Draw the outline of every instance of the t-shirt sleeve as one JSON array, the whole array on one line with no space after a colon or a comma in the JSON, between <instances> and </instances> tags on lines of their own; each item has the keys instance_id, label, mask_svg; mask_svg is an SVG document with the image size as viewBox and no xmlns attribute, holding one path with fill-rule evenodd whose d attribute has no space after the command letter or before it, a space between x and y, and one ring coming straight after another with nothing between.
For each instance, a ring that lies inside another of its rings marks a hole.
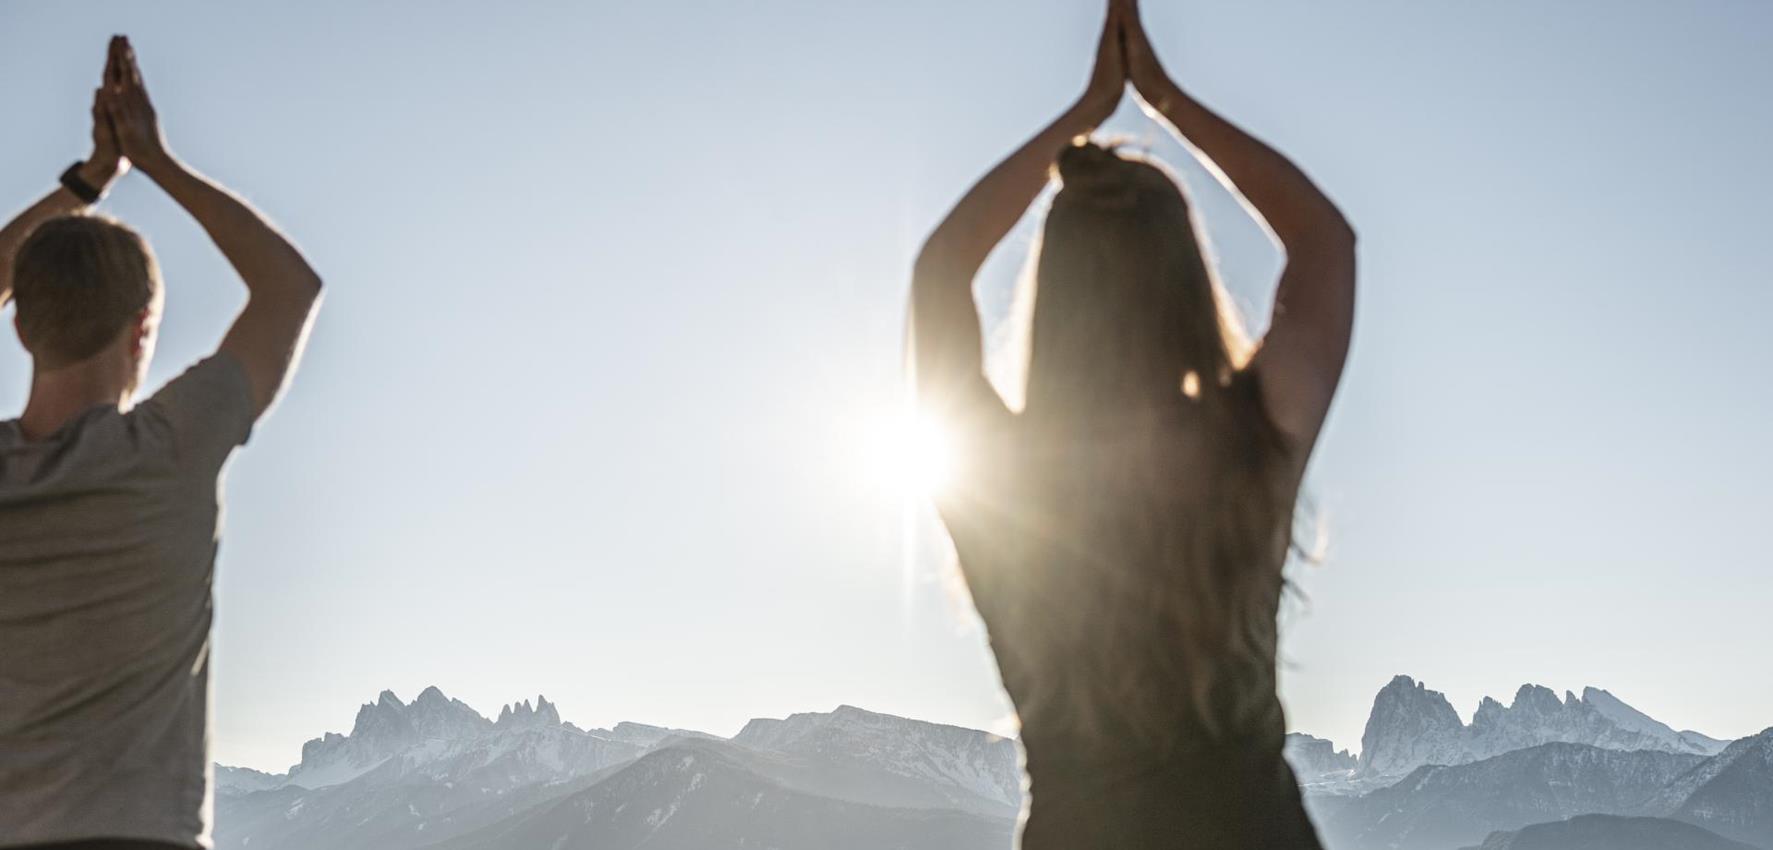
<instances>
[{"instance_id":1,"label":"t-shirt sleeve","mask_svg":"<svg viewBox=\"0 0 1773 850\"><path fill-rule=\"evenodd\" d=\"M255 418L254 402L249 380L242 365L230 354L219 352L192 366L167 384L140 407L142 412L155 418L169 436L179 463L203 474L211 474L220 468L234 448L244 445L250 437Z\"/></svg>"}]
</instances>

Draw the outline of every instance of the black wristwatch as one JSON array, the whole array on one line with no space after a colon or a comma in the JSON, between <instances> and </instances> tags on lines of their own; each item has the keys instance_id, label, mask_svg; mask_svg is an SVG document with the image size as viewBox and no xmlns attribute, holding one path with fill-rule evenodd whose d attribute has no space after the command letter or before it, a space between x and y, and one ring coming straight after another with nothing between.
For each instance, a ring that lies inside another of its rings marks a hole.
<instances>
[{"instance_id":1,"label":"black wristwatch","mask_svg":"<svg viewBox=\"0 0 1773 850\"><path fill-rule=\"evenodd\" d=\"M60 181L61 185L85 203L89 205L98 203L103 195L102 189L93 186L85 180L80 171L86 163L77 161L61 174Z\"/></svg>"}]
</instances>

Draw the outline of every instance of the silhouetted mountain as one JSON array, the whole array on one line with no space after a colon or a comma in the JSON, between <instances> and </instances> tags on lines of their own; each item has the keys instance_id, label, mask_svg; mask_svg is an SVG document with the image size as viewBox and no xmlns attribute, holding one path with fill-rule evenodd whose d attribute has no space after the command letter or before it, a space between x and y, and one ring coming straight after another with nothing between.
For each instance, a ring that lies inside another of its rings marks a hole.
<instances>
[{"instance_id":1,"label":"silhouetted mountain","mask_svg":"<svg viewBox=\"0 0 1773 850\"><path fill-rule=\"evenodd\" d=\"M1466 850L1760 850L1753 846L1726 839L1697 826L1667 819L1600 815L1586 815L1559 822L1533 825L1515 832L1494 833L1480 845Z\"/></svg>"},{"instance_id":2,"label":"silhouetted mountain","mask_svg":"<svg viewBox=\"0 0 1773 850\"><path fill-rule=\"evenodd\" d=\"M1335 808L1320 825L1328 843L1339 850L1390 848L1397 850L1445 850L1481 842L1489 834L1584 814L1641 814L1646 803L1671 782L1704 761L1702 756L1654 751L1617 751L1579 744L1555 743L1542 745L1463 765L1421 767L1391 786L1366 793Z\"/></svg>"},{"instance_id":3,"label":"silhouetted mountain","mask_svg":"<svg viewBox=\"0 0 1773 850\"><path fill-rule=\"evenodd\" d=\"M1723 836L1773 849L1773 728L1757 735L1734 742L1719 754L1697 766L1664 789L1651 804L1671 817L1699 825Z\"/></svg>"}]
</instances>

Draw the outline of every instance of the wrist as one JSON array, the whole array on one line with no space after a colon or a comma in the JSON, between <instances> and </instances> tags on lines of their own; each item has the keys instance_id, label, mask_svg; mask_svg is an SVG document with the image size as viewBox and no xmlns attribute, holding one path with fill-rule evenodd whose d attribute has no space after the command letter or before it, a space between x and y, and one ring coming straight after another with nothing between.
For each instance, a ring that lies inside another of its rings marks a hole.
<instances>
[{"instance_id":1,"label":"wrist","mask_svg":"<svg viewBox=\"0 0 1773 850\"><path fill-rule=\"evenodd\" d=\"M154 156L137 160L133 160L133 164L157 183L163 182L166 178L174 176L184 169L182 165L170 152L162 151Z\"/></svg>"},{"instance_id":2,"label":"wrist","mask_svg":"<svg viewBox=\"0 0 1773 850\"><path fill-rule=\"evenodd\" d=\"M1111 94L1092 90L1086 92L1074 106L1071 112L1073 123L1079 127L1078 134L1091 132L1110 117L1118 106L1124 89Z\"/></svg>"},{"instance_id":3,"label":"wrist","mask_svg":"<svg viewBox=\"0 0 1773 850\"><path fill-rule=\"evenodd\" d=\"M1171 105L1180 96L1181 91L1170 77L1160 68L1155 68L1135 78L1135 88L1146 102L1162 111Z\"/></svg>"},{"instance_id":4,"label":"wrist","mask_svg":"<svg viewBox=\"0 0 1773 850\"><path fill-rule=\"evenodd\" d=\"M79 175L87 184L103 194L120 175L125 167L120 158L95 154L79 166L77 170Z\"/></svg>"}]
</instances>

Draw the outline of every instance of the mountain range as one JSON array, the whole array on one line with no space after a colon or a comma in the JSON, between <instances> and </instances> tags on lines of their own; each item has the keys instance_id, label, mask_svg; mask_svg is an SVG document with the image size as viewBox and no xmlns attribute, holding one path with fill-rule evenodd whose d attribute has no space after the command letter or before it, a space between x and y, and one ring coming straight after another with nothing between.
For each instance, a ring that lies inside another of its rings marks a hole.
<instances>
[{"instance_id":1,"label":"mountain range","mask_svg":"<svg viewBox=\"0 0 1773 850\"><path fill-rule=\"evenodd\" d=\"M1494 833L1481 845L1465 850L1756 850L1751 845L1724 839L1703 829L1685 823L1659 818L1582 815L1565 821L1539 824L1516 831Z\"/></svg>"},{"instance_id":2,"label":"mountain range","mask_svg":"<svg viewBox=\"0 0 1773 850\"><path fill-rule=\"evenodd\" d=\"M1486 697L1466 725L1443 696L1406 676L1397 676L1376 695L1355 767L1313 774L1292 757L1308 806L1330 850L1525 850L1529 848L1634 847L1728 847L1736 843L1773 850L1773 729L1735 742L1724 742L1690 730L1679 731L1638 711L1604 689L1586 688L1580 697L1567 691L1562 699L1543 686L1523 685L1508 706ZM1316 752L1334 751L1326 742Z\"/></svg>"},{"instance_id":3,"label":"mountain range","mask_svg":"<svg viewBox=\"0 0 1773 850\"><path fill-rule=\"evenodd\" d=\"M586 730L566 721L546 698L509 704L492 720L432 686L407 703L389 691L360 707L350 734L329 733L304 744L300 761L282 774L216 765L217 850L574 850L776 848L780 850L1006 850L1012 846L1024 789L1016 743L991 734L841 706L833 711L751 721L733 738L635 723ZM1310 734L1289 734L1284 747L1328 850L1773 850L1773 730L1729 743L1666 726L1599 688L1559 697L1541 686L1522 686L1509 706L1486 698L1466 725L1442 695L1402 675L1377 692L1358 756Z\"/></svg>"},{"instance_id":4,"label":"mountain range","mask_svg":"<svg viewBox=\"0 0 1773 850\"><path fill-rule=\"evenodd\" d=\"M304 744L301 761L281 775L218 765L215 842L218 850L399 850L422 847L475 848L738 848L1009 848L1021 802L1019 755L1014 742L988 733L895 717L843 705L833 712L754 720L732 738L625 722L610 729L583 729L561 720L558 709L543 697L507 706L491 721L433 686L407 704L390 691L360 707L350 734L330 733Z\"/></svg>"},{"instance_id":5,"label":"mountain range","mask_svg":"<svg viewBox=\"0 0 1773 850\"><path fill-rule=\"evenodd\" d=\"M1488 696L1481 701L1469 726L1462 721L1445 696L1405 676L1397 676L1378 693L1362 738L1359 771L1370 776L1402 776L1425 764L1458 765L1545 743L1576 743L1614 750L1652 750L1708 756L1720 752L1726 743L1693 731L1678 731L1639 712L1606 691L1587 687L1580 698L1567 691L1561 701L1551 689L1536 685L1523 685L1507 706Z\"/></svg>"}]
</instances>

